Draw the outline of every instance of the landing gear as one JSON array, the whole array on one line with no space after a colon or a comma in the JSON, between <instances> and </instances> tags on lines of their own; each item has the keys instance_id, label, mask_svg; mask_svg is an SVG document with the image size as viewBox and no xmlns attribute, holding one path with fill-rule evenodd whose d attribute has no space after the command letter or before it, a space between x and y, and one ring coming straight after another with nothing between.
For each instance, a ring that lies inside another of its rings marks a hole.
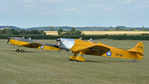
<instances>
[{"instance_id":1,"label":"landing gear","mask_svg":"<svg viewBox=\"0 0 149 84\"><path fill-rule=\"evenodd\" d=\"M70 56L70 61L83 62L87 61L83 58L83 54L85 53L80 52L78 57L76 51L75 53L74 51L72 56Z\"/></svg>"},{"instance_id":2,"label":"landing gear","mask_svg":"<svg viewBox=\"0 0 149 84\"><path fill-rule=\"evenodd\" d=\"M74 61L76 60L69 59L69 61Z\"/></svg>"},{"instance_id":3,"label":"landing gear","mask_svg":"<svg viewBox=\"0 0 149 84\"><path fill-rule=\"evenodd\" d=\"M77 62L85 62L86 60L81 56L77 56L76 59Z\"/></svg>"},{"instance_id":4,"label":"landing gear","mask_svg":"<svg viewBox=\"0 0 149 84\"><path fill-rule=\"evenodd\" d=\"M79 62L85 62L86 61L83 57L84 52L83 54L83 52L79 52L79 56L76 57L76 61Z\"/></svg>"},{"instance_id":5,"label":"landing gear","mask_svg":"<svg viewBox=\"0 0 149 84\"><path fill-rule=\"evenodd\" d=\"M22 49L16 49L16 52L19 52L24 53L24 50Z\"/></svg>"},{"instance_id":6,"label":"landing gear","mask_svg":"<svg viewBox=\"0 0 149 84\"><path fill-rule=\"evenodd\" d=\"M22 49L19 51L22 53L24 53L24 50Z\"/></svg>"},{"instance_id":7,"label":"landing gear","mask_svg":"<svg viewBox=\"0 0 149 84\"><path fill-rule=\"evenodd\" d=\"M77 53L75 52L74 51L72 56L70 56L70 61L75 61L76 59L76 57Z\"/></svg>"},{"instance_id":8,"label":"landing gear","mask_svg":"<svg viewBox=\"0 0 149 84\"><path fill-rule=\"evenodd\" d=\"M20 49L16 49L16 52L20 52Z\"/></svg>"}]
</instances>

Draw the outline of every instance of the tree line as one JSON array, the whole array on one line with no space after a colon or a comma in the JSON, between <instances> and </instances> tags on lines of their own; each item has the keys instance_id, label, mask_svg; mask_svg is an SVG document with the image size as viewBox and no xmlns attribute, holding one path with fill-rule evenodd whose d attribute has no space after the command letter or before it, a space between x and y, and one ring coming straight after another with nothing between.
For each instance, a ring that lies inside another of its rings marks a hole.
<instances>
[{"instance_id":1,"label":"tree line","mask_svg":"<svg viewBox=\"0 0 149 84\"><path fill-rule=\"evenodd\" d=\"M45 35L0 35L0 39L8 39L8 37L15 37L13 36L19 37L23 37L27 38L31 37L33 39L51 39L66 38L72 38L77 39L81 37L86 40L91 39L89 38L96 39L103 39L107 38L107 39L122 40L149 40L149 35L63 35L59 36Z\"/></svg>"},{"instance_id":2,"label":"tree line","mask_svg":"<svg viewBox=\"0 0 149 84\"><path fill-rule=\"evenodd\" d=\"M61 29L60 27L57 31L59 36L64 35L82 35L82 32L78 30L77 30L74 28L73 28L69 31L63 31L62 27Z\"/></svg>"},{"instance_id":3,"label":"tree line","mask_svg":"<svg viewBox=\"0 0 149 84\"><path fill-rule=\"evenodd\" d=\"M0 35L45 35L45 32L44 31L34 30L28 31L30 30L18 30L7 28L3 28L5 29L0 30Z\"/></svg>"},{"instance_id":4,"label":"tree line","mask_svg":"<svg viewBox=\"0 0 149 84\"><path fill-rule=\"evenodd\" d=\"M149 40L149 34L135 35L125 35L127 34L121 35L85 35L80 32L82 31L77 30L74 28L73 28L69 31L64 31L63 29L59 28L57 32L58 32L58 36L46 35L44 31L34 30L16 30L8 28L3 28L5 29L0 30L0 39L7 39L9 37L20 37L25 36L26 38L31 37L33 39L50 39L65 38L74 38L76 39L82 37L84 39L91 39L89 38L98 39L102 39L106 38L108 39L123 40Z\"/></svg>"}]
</instances>

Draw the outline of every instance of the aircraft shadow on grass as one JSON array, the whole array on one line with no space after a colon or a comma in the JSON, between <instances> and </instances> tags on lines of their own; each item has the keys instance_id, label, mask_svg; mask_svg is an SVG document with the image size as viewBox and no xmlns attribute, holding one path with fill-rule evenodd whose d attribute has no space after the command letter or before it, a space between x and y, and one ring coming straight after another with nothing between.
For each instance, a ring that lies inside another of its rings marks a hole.
<instances>
[{"instance_id":1,"label":"aircraft shadow on grass","mask_svg":"<svg viewBox=\"0 0 149 84\"><path fill-rule=\"evenodd\" d=\"M40 53L40 51L25 51L25 53ZM14 50L0 50L2 51L6 52L4 51L9 52L7 51L12 52L17 52Z\"/></svg>"},{"instance_id":2,"label":"aircraft shadow on grass","mask_svg":"<svg viewBox=\"0 0 149 84\"><path fill-rule=\"evenodd\" d=\"M141 61L131 60L100 60L96 61L92 60L88 60L85 62L98 63L120 63L125 62L123 63L127 62L125 63L134 62L139 62Z\"/></svg>"}]
</instances>

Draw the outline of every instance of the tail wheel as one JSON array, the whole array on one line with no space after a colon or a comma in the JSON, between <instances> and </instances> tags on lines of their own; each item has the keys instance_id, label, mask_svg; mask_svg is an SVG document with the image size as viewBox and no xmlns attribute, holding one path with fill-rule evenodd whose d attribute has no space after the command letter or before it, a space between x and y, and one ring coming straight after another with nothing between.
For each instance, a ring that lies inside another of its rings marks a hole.
<instances>
[{"instance_id":1,"label":"tail wheel","mask_svg":"<svg viewBox=\"0 0 149 84\"><path fill-rule=\"evenodd\" d=\"M20 52L23 53L24 53L24 50L22 48Z\"/></svg>"},{"instance_id":2,"label":"tail wheel","mask_svg":"<svg viewBox=\"0 0 149 84\"><path fill-rule=\"evenodd\" d=\"M18 49L16 49L16 52L20 52L20 50Z\"/></svg>"}]
</instances>

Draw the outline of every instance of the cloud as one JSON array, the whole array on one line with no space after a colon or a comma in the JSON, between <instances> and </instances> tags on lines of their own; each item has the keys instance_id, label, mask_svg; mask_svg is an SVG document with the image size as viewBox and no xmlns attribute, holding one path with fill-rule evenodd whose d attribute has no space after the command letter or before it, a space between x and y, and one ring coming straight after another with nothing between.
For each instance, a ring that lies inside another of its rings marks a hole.
<instances>
[{"instance_id":1,"label":"cloud","mask_svg":"<svg viewBox=\"0 0 149 84\"><path fill-rule=\"evenodd\" d=\"M47 11L48 14L55 14L55 11Z\"/></svg>"},{"instance_id":2,"label":"cloud","mask_svg":"<svg viewBox=\"0 0 149 84\"><path fill-rule=\"evenodd\" d=\"M123 1L122 4L128 5L133 3L133 0L125 0L127 1Z\"/></svg>"},{"instance_id":3,"label":"cloud","mask_svg":"<svg viewBox=\"0 0 149 84\"><path fill-rule=\"evenodd\" d=\"M62 3L64 1L62 0L23 0L22 3L27 4L31 4L36 5L41 4L39 5L45 4L49 4Z\"/></svg>"},{"instance_id":4,"label":"cloud","mask_svg":"<svg viewBox=\"0 0 149 84\"><path fill-rule=\"evenodd\" d=\"M106 0L84 0L86 1L97 2L104 1Z\"/></svg>"},{"instance_id":5,"label":"cloud","mask_svg":"<svg viewBox=\"0 0 149 84\"><path fill-rule=\"evenodd\" d=\"M144 8L149 8L149 5L145 5L138 7L141 8L143 9Z\"/></svg>"},{"instance_id":6,"label":"cloud","mask_svg":"<svg viewBox=\"0 0 149 84\"><path fill-rule=\"evenodd\" d=\"M45 11L40 11L39 14L48 15L55 15L56 13L56 12L52 10L49 10Z\"/></svg>"},{"instance_id":7,"label":"cloud","mask_svg":"<svg viewBox=\"0 0 149 84\"><path fill-rule=\"evenodd\" d=\"M108 7L103 10L107 11L111 11L115 9L115 7Z\"/></svg>"},{"instance_id":8,"label":"cloud","mask_svg":"<svg viewBox=\"0 0 149 84\"><path fill-rule=\"evenodd\" d=\"M94 5L90 8L104 8L104 6L98 5Z\"/></svg>"},{"instance_id":9,"label":"cloud","mask_svg":"<svg viewBox=\"0 0 149 84\"><path fill-rule=\"evenodd\" d=\"M79 12L83 11L83 9L71 8L67 8L63 10L66 12Z\"/></svg>"},{"instance_id":10,"label":"cloud","mask_svg":"<svg viewBox=\"0 0 149 84\"><path fill-rule=\"evenodd\" d=\"M106 1L104 0L20 0L21 1L25 4L51 4L64 3L72 3L77 2L75 3L84 2L97 2ZM18 1L19 1L19 0L18 0Z\"/></svg>"},{"instance_id":11,"label":"cloud","mask_svg":"<svg viewBox=\"0 0 149 84\"><path fill-rule=\"evenodd\" d=\"M0 8L1 13L2 12L5 12L7 10L3 8Z\"/></svg>"},{"instance_id":12,"label":"cloud","mask_svg":"<svg viewBox=\"0 0 149 84\"><path fill-rule=\"evenodd\" d=\"M103 9L105 11L111 11L115 9L115 7L113 6L108 6L110 7L99 5L94 5L92 6L91 7L91 8L96 9Z\"/></svg>"},{"instance_id":13,"label":"cloud","mask_svg":"<svg viewBox=\"0 0 149 84\"><path fill-rule=\"evenodd\" d=\"M35 0L23 0L24 3L31 3Z\"/></svg>"}]
</instances>

